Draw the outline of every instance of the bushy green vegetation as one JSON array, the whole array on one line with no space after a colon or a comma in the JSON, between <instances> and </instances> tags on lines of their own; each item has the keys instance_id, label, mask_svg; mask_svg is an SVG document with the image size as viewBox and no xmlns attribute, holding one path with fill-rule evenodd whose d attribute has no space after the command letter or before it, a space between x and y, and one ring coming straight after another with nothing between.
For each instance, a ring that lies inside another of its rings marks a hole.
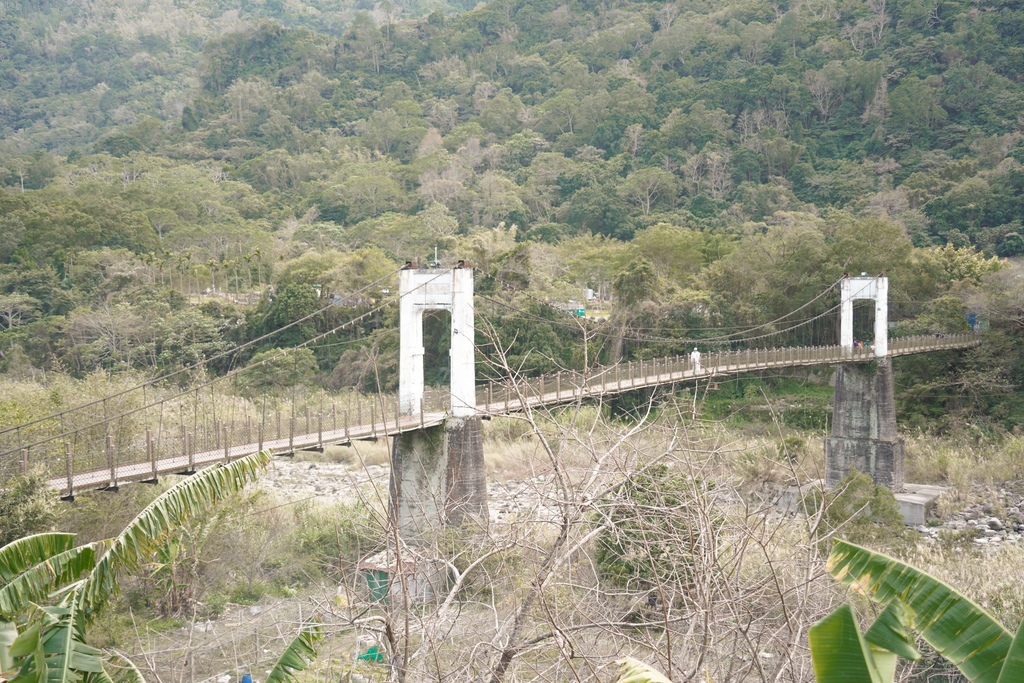
<instances>
[{"instance_id":1,"label":"bushy green vegetation","mask_svg":"<svg viewBox=\"0 0 1024 683\"><path fill-rule=\"evenodd\" d=\"M0 496L0 547L25 536L50 530L57 517L56 504L44 480L37 476L23 476L12 479L5 483L2 496Z\"/></svg>"},{"instance_id":2,"label":"bushy green vegetation","mask_svg":"<svg viewBox=\"0 0 1024 683\"><path fill-rule=\"evenodd\" d=\"M239 495L170 531L147 560L143 570L123 580L124 596L113 596L119 605L170 619L216 618L228 603L252 604L267 596L288 596L313 584L353 582L358 561L384 544L384 514L358 499L331 503L284 501L262 490ZM78 544L92 543L115 535L167 487L131 486L116 495L102 492L80 494L73 502L59 503L43 479L35 475L15 478L6 483L0 501L0 541L4 545L31 534L62 530L74 534ZM106 625L112 638L131 623Z\"/></svg>"},{"instance_id":3,"label":"bushy green vegetation","mask_svg":"<svg viewBox=\"0 0 1024 683\"><path fill-rule=\"evenodd\" d=\"M833 389L822 378L810 373L804 377L767 375L761 377L749 376L727 378L697 387L702 416L706 419L725 420L729 424L739 426L750 423L777 423L789 429L820 434L827 433L831 426Z\"/></svg>"},{"instance_id":4,"label":"bushy green vegetation","mask_svg":"<svg viewBox=\"0 0 1024 683\"><path fill-rule=\"evenodd\" d=\"M127 582L126 601L129 606L164 617L185 618L218 618L228 603L247 605L258 603L267 596L288 597L317 585L354 583L356 564L365 556L381 548L384 541L383 519L361 502L338 502L331 505L284 502L262 491L234 499L219 509L174 531L157 550L145 573Z\"/></svg>"},{"instance_id":5,"label":"bushy green vegetation","mask_svg":"<svg viewBox=\"0 0 1024 683\"><path fill-rule=\"evenodd\" d=\"M892 490L874 483L868 475L851 470L833 490L825 492L813 491L801 503L809 515L820 515L820 523L816 529L822 538L836 537L877 547L895 548L901 551L906 551L906 544L913 542L905 526Z\"/></svg>"}]
</instances>

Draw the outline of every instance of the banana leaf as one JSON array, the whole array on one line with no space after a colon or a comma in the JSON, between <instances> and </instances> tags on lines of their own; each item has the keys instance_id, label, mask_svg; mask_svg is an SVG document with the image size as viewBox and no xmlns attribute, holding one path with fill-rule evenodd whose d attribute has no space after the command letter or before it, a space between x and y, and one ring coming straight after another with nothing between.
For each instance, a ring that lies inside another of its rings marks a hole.
<instances>
[{"instance_id":1,"label":"banana leaf","mask_svg":"<svg viewBox=\"0 0 1024 683\"><path fill-rule=\"evenodd\" d=\"M140 513L112 542L110 547L84 581L81 600L86 621L91 621L117 590L120 576L138 571L160 545L166 536L177 528L188 518L209 513L214 506L256 479L270 461L271 456L265 451L228 463L218 464L200 471L164 492Z\"/></svg>"},{"instance_id":2,"label":"banana leaf","mask_svg":"<svg viewBox=\"0 0 1024 683\"><path fill-rule=\"evenodd\" d=\"M105 663L103 671L87 675L83 679L84 683L146 683L141 673L130 660L119 654L115 654L108 657Z\"/></svg>"},{"instance_id":3,"label":"banana leaf","mask_svg":"<svg viewBox=\"0 0 1024 683\"><path fill-rule=\"evenodd\" d=\"M844 604L809 628L808 636L815 676L818 683L891 683L892 678L884 679L878 670L869 645L861 633L850 605Z\"/></svg>"},{"instance_id":4,"label":"banana leaf","mask_svg":"<svg viewBox=\"0 0 1024 683\"><path fill-rule=\"evenodd\" d=\"M0 621L0 677L14 669L15 665L14 659L10 654L9 649L19 634L15 623Z\"/></svg>"},{"instance_id":5,"label":"banana leaf","mask_svg":"<svg viewBox=\"0 0 1024 683\"><path fill-rule=\"evenodd\" d=\"M293 673L305 670L318 657L317 646L324 636L323 627L319 624L313 624L301 630L281 655L267 677L264 683L294 683L298 680Z\"/></svg>"},{"instance_id":6,"label":"banana leaf","mask_svg":"<svg viewBox=\"0 0 1024 683\"><path fill-rule=\"evenodd\" d=\"M102 671L101 651L84 642L83 621L79 603L79 587L66 594L60 605L34 608L29 615L29 624L11 644L10 655L16 659L22 659L22 665L16 676L11 679L11 683L76 683L82 679L83 675L94 674Z\"/></svg>"},{"instance_id":7,"label":"banana leaf","mask_svg":"<svg viewBox=\"0 0 1024 683\"><path fill-rule=\"evenodd\" d=\"M1024 622L1022 622L1016 634L1005 662L998 678L998 683L1019 683L1024 680Z\"/></svg>"},{"instance_id":8,"label":"banana leaf","mask_svg":"<svg viewBox=\"0 0 1024 683\"><path fill-rule=\"evenodd\" d=\"M42 533L21 538L0 548L0 584L7 584L28 569L49 558L71 549L73 545L74 534L68 533Z\"/></svg>"},{"instance_id":9,"label":"banana leaf","mask_svg":"<svg viewBox=\"0 0 1024 683\"><path fill-rule=\"evenodd\" d=\"M69 584L93 569L95 565L96 549L100 544L90 544L73 548L41 560L36 564L0 587L0 616L13 617L22 612L32 603L40 601L56 588Z\"/></svg>"},{"instance_id":10,"label":"banana leaf","mask_svg":"<svg viewBox=\"0 0 1024 683\"><path fill-rule=\"evenodd\" d=\"M828 559L828 569L832 575L878 603L886 605L898 599L912 611L911 626L940 654L956 666L972 683L999 683L1000 673L1013 641L1011 634L980 606L934 577L887 556L844 541L837 541Z\"/></svg>"}]
</instances>

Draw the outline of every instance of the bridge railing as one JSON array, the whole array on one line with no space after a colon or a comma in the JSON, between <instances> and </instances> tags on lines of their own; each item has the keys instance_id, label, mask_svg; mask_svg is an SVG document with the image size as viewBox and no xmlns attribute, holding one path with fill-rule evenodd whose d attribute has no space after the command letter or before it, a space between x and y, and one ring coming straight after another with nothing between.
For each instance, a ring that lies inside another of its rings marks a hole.
<instances>
[{"instance_id":1,"label":"bridge railing","mask_svg":"<svg viewBox=\"0 0 1024 683\"><path fill-rule=\"evenodd\" d=\"M31 470L65 482L65 491L115 485L126 477L145 480L169 471L187 472L220 459L230 460L262 447L281 453L320 445L388 435L438 422L450 409L448 390L433 388L426 391L419 415L401 415L395 395L358 395L330 396L318 391L275 402L261 397L258 401L193 391L166 398L122 395L105 400L91 412L73 411L0 434L0 481ZM487 383L478 386L476 407L479 412L499 414L530 406L545 405L725 373L769 368L873 360L872 348L845 350L831 346L705 352L698 370L687 356L646 359L593 368L585 373L568 371L525 380ZM964 334L914 337L890 340L890 354L897 355L979 344L978 336Z\"/></svg>"},{"instance_id":2,"label":"bridge railing","mask_svg":"<svg viewBox=\"0 0 1024 683\"><path fill-rule=\"evenodd\" d=\"M408 428L408 416L401 416L395 394L368 395L352 392L338 397L316 392L274 402L198 392L192 392L170 398L143 402L140 397L118 397L102 403L92 415L71 413L0 434L0 482L28 471L78 481L82 472L110 471L109 485L115 486L126 471L136 479L156 478L157 469L166 474L169 461L183 473L221 458L232 459L245 454L239 451L266 447L278 452L319 445L325 441L340 442L351 438L374 438ZM422 415L448 411L449 391L430 387L424 394Z\"/></svg>"},{"instance_id":3,"label":"bridge railing","mask_svg":"<svg viewBox=\"0 0 1024 683\"><path fill-rule=\"evenodd\" d=\"M630 361L608 366L597 366L589 372L564 371L533 378L485 383L477 388L477 408L484 412L501 412L531 406L557 403L599 395L624 392L634 389L746 370L852 362L873 361L875 357L871 346L849 349L835 345L814 347L788 347L773 349L750 349L706 352L701 355L699 367L687 356L679 356ZM980 337L971 333L923 335L889 340L889 356L963 347L980 343Z\"/></svg>"}]
</instances>

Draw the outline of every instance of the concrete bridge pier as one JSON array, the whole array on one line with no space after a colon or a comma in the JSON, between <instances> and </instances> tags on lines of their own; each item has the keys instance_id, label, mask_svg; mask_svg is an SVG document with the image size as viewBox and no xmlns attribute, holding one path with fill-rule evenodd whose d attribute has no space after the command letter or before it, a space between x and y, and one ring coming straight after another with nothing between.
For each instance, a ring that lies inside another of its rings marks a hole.
<instances>
[{"instance_id":1,"label":"concrete bridge pier","mask_svg":"<svg viewBox=\"0 0 1024 683\"><path fill-rule=\"evenodd\" d=\"M446 593L449 583L447 567L435 543L446 528L467 524L487 526L489 519L483 457L481 417L450 417L441 425L398 434L393 438L389 504L389 535L388 550L360 564L362 569L378 576L386 576L387 595L396 600L407 598L416 603L424 603Z\"/></svg>"},{"instance_id":2,"label":"concrete bridge pier","mask_svg":"<svg viewBox=\"0 0 1024 683\"><path fill-rule=\"evenodd\" d=\"M428 310L447 310L451 313L450 378L450 414L443 425L397 435L393 443L390 499L391 519L403 541L414 543L433 534L443 526L458 525L474 517L485 526L488 519L481 421L476 408L474 325L473 293L474 284L472 267L462 260L456 268L448 270L435 269L421 270L410 264L400 272L400 406L405 415L421 413L424 387L423 368L422 314Z\"/></svg>"},{"instance_id":3,"label":"concrete bridge pier","mask_svg":"<svg viewBox=\"0 0 1024 683\"><path fill-rule=\"evenodd\" d=\"M481 417L450 417L441 425L395 435L393 442L390 487L390 520L403 541L413 544L428 542L444 527L472 523L486 526L488 522L487 490L484 471Z\"/></svg>"},{"instance_id":4,"label":"concrete bridge pier","mask_svg":"<svg viewBox=\"0 0 1024 683\"><path fill-rule=\"evenodd\" d=\"M836 486L851 468L870 475L876 484L885 485L897 493L904 490L904 444L897 434L894 397L894 384L891 358L885 357L868 363L849 363L840 365L837 370L833 411L832 435L825 440L826 483L829 488Z\"/></svg>"}]
</instances>

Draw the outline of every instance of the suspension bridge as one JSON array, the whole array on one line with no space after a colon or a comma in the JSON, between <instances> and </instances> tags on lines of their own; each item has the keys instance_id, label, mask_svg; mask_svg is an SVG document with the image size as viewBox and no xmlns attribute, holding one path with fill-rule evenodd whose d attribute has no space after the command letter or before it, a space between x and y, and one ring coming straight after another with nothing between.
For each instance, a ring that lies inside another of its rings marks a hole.
<instances>
[{"instance_id":1,"label":"suspension bridge","mask_svg":"<svg viewBox=\"0 0 1024 683\"><path fill-rule=\"evenodd\" d=\"M329 396L321 391L289 400L232 398L211 388L221 377L200 387L161 393L153 382L27 423L0 428L0 481L18 473L41 472L64 499L86 490L115 490L127 482L154 482L167 474L187 474L214 463L228 461L263 450L279 455L393 436L397 460L399 444L455 420L472 420L582 401L596 400L631 391L704 380L726 375L802 366L886 362L894 356L967 348L981 342L974 334L932 335L887 339L886 278L846 278L841 302L813 319L841 313L840 343L835 345L708 351L699 359L684 356L662 357L595 367L585 372L565 371L538 377L476 383L472 268L461 267L448 271L407 268L400 271L401 340L399 393L395 394ZM430 309L450 310L452 321L452 375L450 392L423 387L422 314ZM876 302L874 343L865 349L855 346L852 335L853 300L870 298ZM725 334L730 343L770 339L770 333L741 339Z\"/></svg>"}]
</instances>

